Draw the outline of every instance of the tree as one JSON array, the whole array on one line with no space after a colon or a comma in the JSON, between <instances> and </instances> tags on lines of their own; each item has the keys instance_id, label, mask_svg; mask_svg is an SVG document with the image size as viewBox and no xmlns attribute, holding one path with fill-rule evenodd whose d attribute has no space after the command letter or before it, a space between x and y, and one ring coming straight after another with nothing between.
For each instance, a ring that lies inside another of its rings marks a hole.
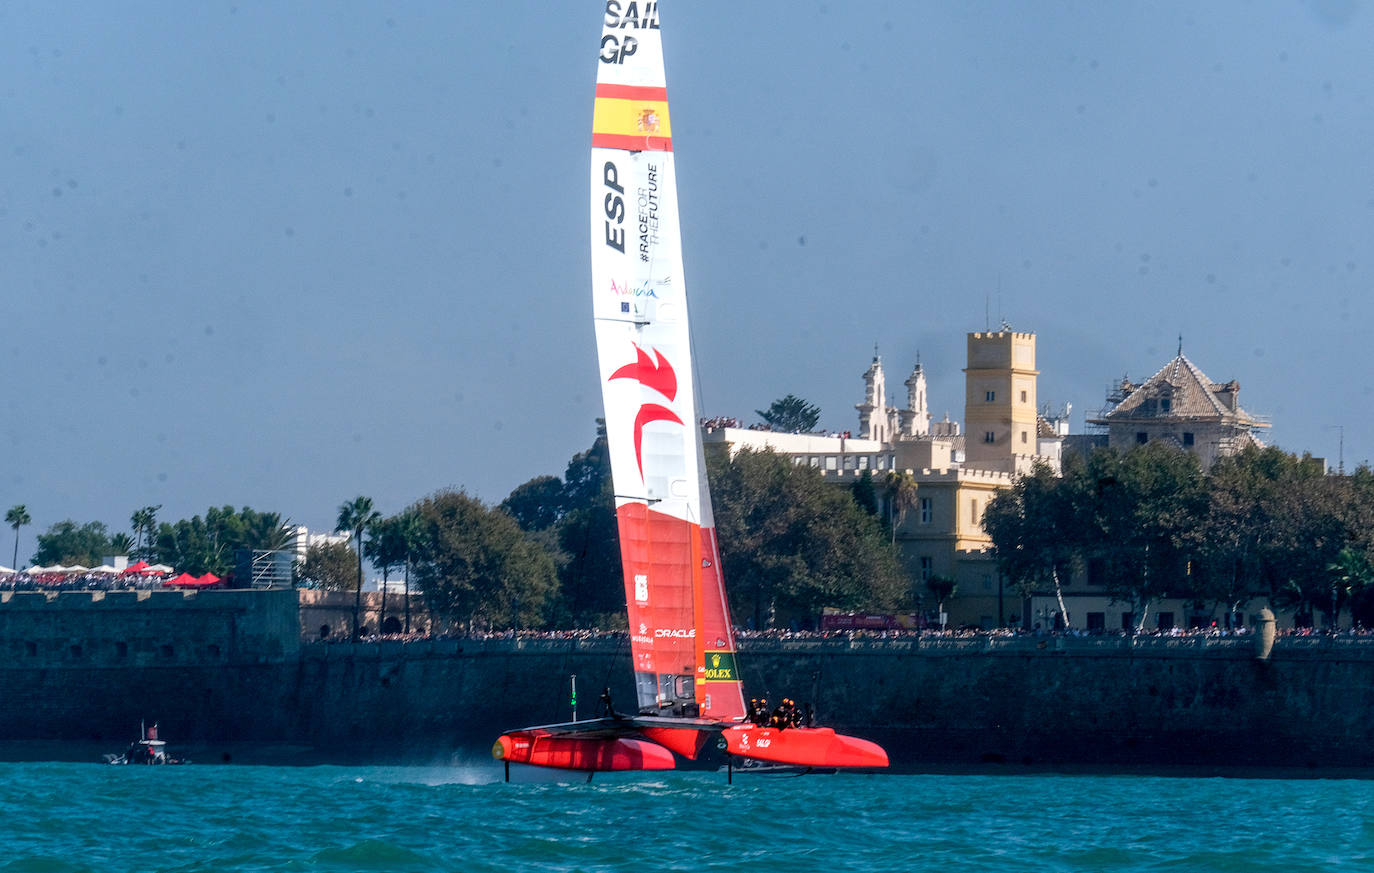
<instances>
[{"instance_id":1,"label":"tree","mask_svg":"<svg viewBox=\"0 0 1374 873\"><path fill-rule=\"evenodd\" d=\"M1308 457L1301 458L1278 449L1249 447L1237 454L1217 461L1208 476L1206 510L1196 537L1194 575L1203 598L1225 604L1231 614L1253 596L1269 596L1278 606L1295 608L1306 616L1316 607L1332 612L1327 568L1338 562L1341 550L1349 544L1367 551L1369 544L1361 535L1370 529L1370 509L1361 509L1358 496L1366 485L1358 472L1354 477L1326 476L1323 464Z\"/></svg>"},{"instance_id":2,"label":"tree","mask_svg":"<svg viewBox=\"0 0 1374 873\"><path fill-rule=\"evenodd\" d=\"M203 518L199 515L172 523L159 523L152 547L143 548L149 557L193 575L199 575L209 572L226 579L232 579L235 571L235 555L238 550L275 551L282 549L295 534L279 514L272 512L258 512L248 507L236 510L230 505L220 507L209 507Z\"/></svg>"},{"instance_id":3,"label":"tree","mask_svg":"<svg viewBox=\"0 0 1374 873\"><path fill-rule=\"evenodd\" d=\"M1195 573L1204 598L1225 604L1228 613L1234 613L1250 598L1262 594L1271 595L1287 589L1280 599L1299 589L1288 586L1293 560L1303 560L1292 553L1299 545L1300 511L1291 506L1301 488L1295 458L1279 450L1248 448L1240 453L1218 460L1209 473L1206 511L1197 534Z\"/></svg>"},{"instance_id":4,"label":"tree","mask_svg":"<svg viewBox=\"0 0 1374 873\"><path fill-rule=\"evenodd\" d=\"M809 621L827 606L845 609L893 609L907 588L895 551L877 520L857 506L847 490L826 483L817 469L793 464L790 459L778 453L743 450L731 457L723 453L707 458L727 592L735 608L753 612L755 627L771 626L777 613Z\"/></svg>"},{"instance_id":5,"label":"tree","mask_svg":"<svg viewBox=\"0 0 1374 873\"><path fill-rule=\"evenodd\" d=\"M146 560L151 554L154 534L157 529L156 516L162 505L143 507L133 512L130 519L136 542L136 557Z\"/></svg>"},{"instance_id":6,"label":"tree","mask_svg":"<svg viewBox=\"0 0 1374 873\"><path fill-rule=\"evenodd\" d=\"M20 527L30 524L32 520L24 504L14 506L7 511L5 518L6 523L11 526L15 534L15 542L12 561L14 569L19 569L17 559Z\"/></svg>"},{"instance_id":7,"label":"tree","mask_svg":"<svg viewBox=\"0 0 1374 873\"><path fill-rule=\"evenodd\" d=\"M297 578L311 587L327 590L346 590L354 578L354 551L345 543L330 543L310 547L307 551L305 559L297 569Z\"/></svg>"},{"instance_id":8,"label":"tree","mask_svg":"<svg viewBox=\"0 0 1374 873\"><path fill-rule=\"evenodd\" d=\"M775 431L786 432L809 433L815 428L820 416L820 408L789 393L783 398L774 401L768 410L755 410L757 414Z\"/></svg>"},{"instance_id":9,"label":"tree","mask_svg":"<svg viewBox=\"0 0 1374 873\"><path fill-rule=\"evenodd\" d=\"M477 626L532 627L545 625L548 609L557 592L557 579L552 558L535 544L507 513L490 508L461 491L442 491L419 502L413 508L421 533L413 567L432 611L473 628Z\"/></svg>"},{"instance_id":10,"label":"tree","mask_svg":"<svg viewBox=\"0 0 1374 873\"><path fill-rule=\"evenodd\" d=\"M160 524L155 539L155 553L159 560L181 571L196 575L212 572L223 577L227 572L229 563L224 545L219 541L218 532L200 516L196 515L191 518Z\"/></svg>"},{"instance_id":11,"label":"tree","mask_svg":"<svg viewBox=\"0 0 1374 873\"><path fill-rule=\"evenodd\" d=\"M1085 506L1081 475L1074 475L1072 465L1061 479L1046 465L1037 463L1030 474L1018 478L1013 487L998 494L986 507L983 518L984 530L992 540L999 569L1028 599L1039 586L1052 585L1065 627L1072 624L1063 596L1061 574L1067 575L1084 547L1083 514Z\"/></svg>"},{"instance_id":12,"label":"tree","mask_svg":"<svg viewBox=\"0 0 1374 873\"><path fill-rule=\"evenodd\" d=\"M1356 548L1346 547L1338 552L1337 560L1328 567L1332 590L1330 614L1331 618L1330 625L1333 632L1337 627L1340 606L1345 603L1351 604L1353 623L1354 604L1374 583L1374 570L1366 553Z\"/></svg>"},{"instance_id":13,"label":"tree","mask_svg":"<svg viewBox=\"0 0 1374 873\"><path fill-rule=\"evenodd\" d=\"M851 487L851 491L856 505L871 515L876 515L879 509L878 504L877 492L870 469L865 469Z\"/></svg>"},{"instance_id":14,"label":"tree","mask_svg":"<svg viewBox=\"0 0 1374 873\"><path fill-rule=\"evenodd\" d=\"M1196 454L1157 441L1123 452L1103 448L1093 453L1087 464L1085 487L1079 491L1086 498L1084 559L1101 562L1107 594L1132 604L1137 618L1137 631L1144 628L1151 601L1169 594L1190 595L1188 567L1205 510L1205 480Z\"/></svg>"},{"instance_id":15,"label":"tree","mask_svg":"<svg viewBox=\"0 0 1374 873\"><path fill-rule=\"evenodd\" d=\"M604 419L598 418L596 422L596 434L592 446L571 459L565 470L563 503L566 510L592 502L602 494L610 477L609 449Z\"/></svg>"},{"instance_id":16,"label":"tree","mask_svg":"<svg viewBox=\"0 0 1374 873\"><path fill-rule=\"evenodd\" d=\"M37 536L38 547L34 557L35 563L43 565L59 564L66 565L79 564L87 566L97 565L103 556L110 553L110 541L107 527L102 522L89 522L80 526L69 519L55 524L45 533Z\"/></svg>"},{"instance_id":17,"label":"tree","mask_svg":"<svg viewBox=\"0 0 1374 873\"><path fill-rule=\"evenodd\" d=\"M891 543L895 543L895 531L903 521L907 512L916 506L918 501L918 486L913 475L907 471L893 471L888 473L884 479L883 492Z\"/></svg>"},{"instance_id":18,"label":"tree","mask_svg":"<svg viewBox=\"0 0 1374 873\"><path fill-rule=\"evenodd\" d=\"M516 488L498 507L512 517L552 559L559 575L558 600L550 607L550 620L557 626L626 626L624 591L616 515L604 421L598 418L595 438L590 448L574 456L567 464L563 480L553 476L536 477Z\"/></svg>"},{"instance_id":19,"label":"tree","mask_svg":"<svg viewBox=\"0 0 1374 873\"><path fill-rule=\"evenodd\" d=\"M597 435L590 449L575 456L567 465L562 503L563 515L556 528L556 539L549 549L559 568L560 584L559 620L574 626L622 626L626 621L624 581L608 446L602 422L598 421Z\"/></svg>"},{"instance_id":20,"label":"tree","mask_svg":"<svg viewBox=\"0 0 1374 873\"><path fill-rule=\"evenodd\" d=\"M386 620L387 590L390 570L394 567L404 564L409 549L404 528L404 515L398 515L385 518L379 517L368 529L369 540L367 546L369 554L375 567L381 569L383 576L383 586L378 631L382 630Z\"/></svg>"},{"instance_id":21,"label":"tree","mask_svg":"<svg viewBox=\"0 0 1374 873\"><path fill-rule=\"evenodd\" d=\"M957 583L953 578L936 574L926 580L925 585L937 602L937 613L942 631L945 626L945 610L944 605L955 593L957 589Z\"/></svg>"},{"instance_id":22,"label":"tree","mask_svg":"<svg viewBox=\"0 0 1374 873\"><path fill-rule=\"evenodd\" d=\"M363 532L382 516L374 507L371 498L364 496L358 496L351 501L340 504L335 532L349 532L356 547L357 559L356 587L352 634L354 639L359 638L360 630L361 596L363 585L363 553L364 549Z\"/></svg>"},{"instance_id":23,"label":"tree","mask_svg":"<svg viewBox=\"0 0 1374 873\"><path fill-rule=\"evenodd\" d=\"M245 506L237 515L238 525L235 531L235 543L237 548L246 548L256 551L280 551L289 547L295 539L296 532L290 521L275 512L256 512Z\"/></svg>"},{"instance_id":24,"label":"tree","mask_svg":"<svg viewBox=\"0 0 1374 873\"><path fill-rule=\"evenodd\" d=\"M1197 579L1190 571L1201 546L1197 538L1207 506L1206 480L1194 454L1157 442L1122 452L1106 448L1094 452L1084 464L1066 460L1063 477L1057 477L1047 468L1038 468L991 502L984 516L984 526L993 541L1000 569L1027 595L1039 584L1053 583L1066 626L1070 622L1062 595L1061 576L1075 566L1090 568L1090 574L1104 583L1108 595L1131 604L1142 629L1152 600L1166 595L1197 597Z\"/></svg>"},{"instance_id":25,"label":"tree","mask_svg":"<svg viewBox=\"0 0 1374 873\"><path fill-rule=\"evenodd\" d=\"M562 517L565 511L564 488L563 482L557 476L543 475L534 478L519 486L500 504L499 508L516 520L525 531L545 530L555 525Z\"/></svg>"},{"instance_id":26,"label":"tree","mask_svg":"<svg viewBox=\"0 0 1374 873\"><path fill-rule=\"evenodd\" d=\"M404 633L409 634L411 629L410 621L411 581L412 564L422 545L423 531L419 518L412 508L395 516L396 528L404 545L404 592L405 596L404 607Z\"/></svg>"},{"instance_id":27,"label":"tree","mask_svg":"<svg viewBox=\"0 0 1374 873\"><path fill-rule=\"evenodd\" d=\"M1374 472L1362 464L1350 476L1334 477L1344 492L1343 509L1344 525L1349 534L1347 547L1365 556L1374 568ZM1352 626L1374 627L1374 580L1351 594L1350 605Z\"/></svg>"},{"instance_id":28,"label":"tree","mask_svg":"<svg viewBox=\"0 0 1374 873\"><path fill-rule=\"evenodd\" d=\"M129 534L122 532L118 532L110 537L111 551L111 555L129 555L133 549L135 544L134 540Z\"/></svg>"}]
</instances>

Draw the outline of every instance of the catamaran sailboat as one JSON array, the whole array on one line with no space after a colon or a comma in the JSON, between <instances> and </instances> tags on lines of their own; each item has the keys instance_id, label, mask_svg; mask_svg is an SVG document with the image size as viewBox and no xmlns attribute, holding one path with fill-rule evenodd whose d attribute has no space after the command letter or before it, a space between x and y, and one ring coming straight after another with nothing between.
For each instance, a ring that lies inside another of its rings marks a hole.
<instances>
[{"instance_id":1,"label":"catamaran sailboat","mask_svg":"<svg viewBox=\"0 0 1374 873\"><path fill-rule=\"evenodd\" d=\"M627 603L638 713L520 729L500 735L492 751L495 758L510 763L596 772L673 769L679 756L695 761L708 747L736 758L809 768L886 767L887 755L879 745L822 727L761 725L747 719L708 490L696 403L676 199L673 144L666 93L657 2L607 0L600 46L591 153L591 227L595 326Z\"/></svg>"}]
</instances>

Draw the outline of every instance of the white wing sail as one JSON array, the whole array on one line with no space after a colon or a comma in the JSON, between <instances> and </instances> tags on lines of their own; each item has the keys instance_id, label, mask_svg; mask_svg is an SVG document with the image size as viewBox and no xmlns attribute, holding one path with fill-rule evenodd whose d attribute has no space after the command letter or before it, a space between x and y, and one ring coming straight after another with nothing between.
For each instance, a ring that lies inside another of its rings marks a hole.
<instances>
[{"instance_id":1,"label":"white wing sail","mask_svg":"<svg viewBox=\"0 0 1374 873\"><path fill-rule=\"evenodd\" d=\"M600 48L591 159L591 229L595 327L616 504L640 710L732 718L744 713L734 656L735 652L721 581L698 428L678 218L671 125L667 102L657 3L607 1Z\"/></svg>"}]
</instances>

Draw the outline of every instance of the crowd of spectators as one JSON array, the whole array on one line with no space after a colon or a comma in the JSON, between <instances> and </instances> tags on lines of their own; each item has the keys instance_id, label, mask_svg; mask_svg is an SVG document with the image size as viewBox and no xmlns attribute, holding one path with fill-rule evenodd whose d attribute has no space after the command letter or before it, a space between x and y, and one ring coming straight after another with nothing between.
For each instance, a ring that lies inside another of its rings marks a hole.
<instances>
[{"instance_id":1,"label":"crowd of spectators","mask_svg":"<svg viewBox=\"0 0 1374 873\"><path fill-rule=\"evenodd\" d=\"M484 630L465 632L443 632L433 633L423 630L414 630L409 633L369 633L365 630L361 637L364 642L409 642L441 640L486 641L492 640L585 641L628 641L627 631L591 629L547 630ZM332 634L323 638L329 642L349 642L348 636L341 634Z\"/></svg>"},{"instance_id":2,"label":"crowd of spectators","mask_svg":"<svg viewBox=\"0 0 1374 873\"><path fill-rule=\"evenodd\" d=\"M704 418L700 420L700 424L709 430L714 430L728 428L737 428L741 427L741 423L738 418L725 416L719 416L711 418Z\"/></svg>"},{"instance_id":3,"label":"crowd of spectators","mask_svg":"<svg viewBox=\"0 0 1374 873\"><path fill-rule=\"evenodd\" d=\"M1209 626L1192 628L1174 627L1135 631L1070 628L1046 629L1037 624L1030 628L1010 627L988 629L964 628L852 628L817 630L790 628L755 629L735 628L736 640L889 640L1009 638L1027 636L1101 638L1110 637L1226 638L1253 635L1254 629L1244 626L1229 628L1215 622ZM0 574L0 591L36 591L45 592L82 591L159 590L166 586L173 573L125 570L114 572L74 571L60 572L23 571ZM409 633L366 634L363 639L370 642L459 639L464 640L534 640L625 641L628 631L583 628L558 630L485 630L457 633L416 630ZM1334 631L1327 628L1309 627L1276 628L1277 635L1294 637L1325 636L1349 638L1374 636L1374 629L1356 625ZM347 642L347 635L337 634L326 637L329 642Z\"/></svg>"},{"instance_id":4,"label":"crowd of spectators","mask_svg":"<svg viewBox=\"0 0 1374 873\"><path fill-rule=\"evenodd\" d=\"M762 630L736 629L736 639L740 641L767 640L787 641L912 640L964 640L1049 637L1123 638L1129 635L1145 638L1222 638L1251 636L1255 630L1247 627L1228 628L1212 626L1196 628L1174 628L1147 630L1130 635L1125 630L1107 631L1089 631L1077 628L1047 630L1039 628L951 629L866 629L820 630L774 629ZM368 642L391 641L410 642L436 640L468 640L473 641L506 640L557 641L564 640L628 642L628 631L593 629L566 630L500 630L433 633L414 631L408 634L366 634L362 640ZM1277 629L1278 636L1374 637L1374 629L1356 626L1333 632L1319 627ZM327 638L329 642L349 642L347 636L335 634Z\"/></svg>"},{"instance_id":5,"label":"crowd of spectators","mask_svg":"<svg viewBox=\"0 0 1374 873\"><path fill-rule=\"evenodd\" d=\"M44 592L97 590L101 591L161 589L172 574L168 573L151 574L116 572L20 572L0 574L0 591L40 591Z\"/></svg>"}]
</instances>

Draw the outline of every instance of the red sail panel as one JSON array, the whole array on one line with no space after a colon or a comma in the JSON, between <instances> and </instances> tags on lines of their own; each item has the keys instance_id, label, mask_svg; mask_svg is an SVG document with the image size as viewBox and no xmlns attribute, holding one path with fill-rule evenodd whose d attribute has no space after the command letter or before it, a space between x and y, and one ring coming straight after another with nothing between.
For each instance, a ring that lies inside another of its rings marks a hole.
<instances>
[{"instance_id":1,"label":"red sail panel","mask_svg":"<svg viewBox=\"0 0 1374 873\"><path fill-rule=\"evenodd\" d=\"M694 636L693 662L695 678L694 685L694 699L698 706L698 711L711 702L705 686L705 640L701 620L704 611L703 600L702 548L704 533L699 526L696 535L692 537L692 599Z\"/></svg>"},{"instance_id":2,"label":"red sail panel","mask_svg":"<svg viewBox=\"0 0 1374 873\"><path fill-rule=\"evenodd\" d=\"M696 617L698 636L701 640L698 668L698 695L702 716L730 720L741 718L746 712L736 656L736 647L725 593L715 529L711 526L700 529L701 553L701 569L699 606Z\"/></svg>"},{"instance_id":3,"label":"red sail panel","mask_svg":"<svg viewBox=\"0 0 1374 873\"><path fill-rule=\"evenodd\" d=\"M695 702L693 683L696 662L692 575L694 542L700 537L698 525L651 510L646 504L635 502L621 505L617 511L633 663L640 710L670 714L697 715L681 708Z\"/></svg>"},{"instance_id":4,"label":"red sail panel","mask_svg":"<svg viewBox=\"0 0 1374 873\"><path fill-rule=\"evenodd\" d=\"M640 503L627 503L617 509L633 660L640 710L732 720L744 716L745 709L714 530L657 512ZM682 707L695 703L694 712Z\"/></svg>"}]
</instances>

